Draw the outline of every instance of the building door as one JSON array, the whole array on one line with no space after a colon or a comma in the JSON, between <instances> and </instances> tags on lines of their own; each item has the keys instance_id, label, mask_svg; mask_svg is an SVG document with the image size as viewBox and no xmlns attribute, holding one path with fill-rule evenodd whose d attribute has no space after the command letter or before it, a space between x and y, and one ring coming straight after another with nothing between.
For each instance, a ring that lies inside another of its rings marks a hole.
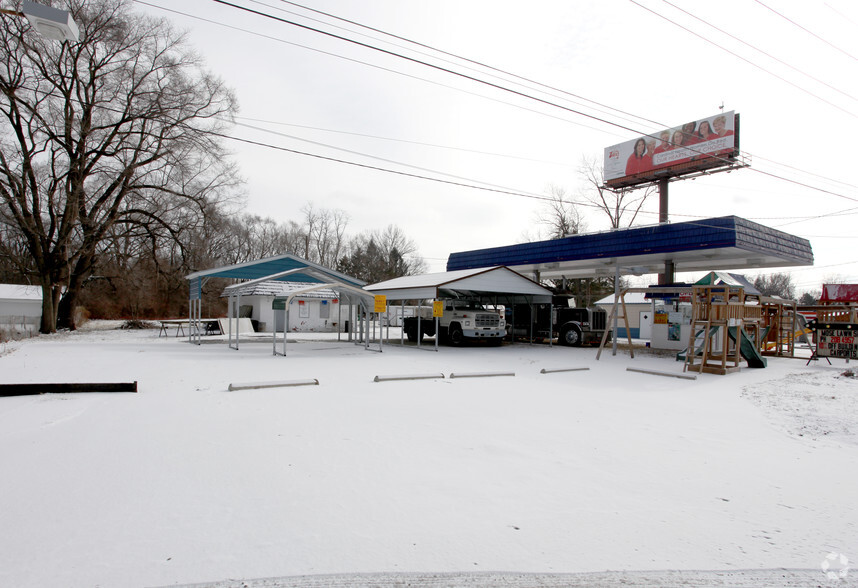
<instances>
[{"instance_id":1,"label":"building door","mask_svg":"<svg viewBox=\"0 0 858 588\"><path fill-rule=\"evenodd\" d=\"M652 336L653 312L648 310L649 311L641 311L639 315L640 319L639 336L640 339L651 340Z\"/></svg>"}]
</instances>

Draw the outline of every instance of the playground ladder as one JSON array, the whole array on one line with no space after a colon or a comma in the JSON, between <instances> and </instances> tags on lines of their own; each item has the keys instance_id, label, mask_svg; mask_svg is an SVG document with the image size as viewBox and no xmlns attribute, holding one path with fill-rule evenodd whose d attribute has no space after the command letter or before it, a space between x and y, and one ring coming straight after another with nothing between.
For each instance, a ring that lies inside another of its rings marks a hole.
<instances>
[{"instance_id":1,"label":"playground ladder","mask_svg":"<svg viewBox=\"0 0 858 588\"><path fill-rule=\"evenodd\" d=\"M744 291L741 287L723 285L717 286L706 285L700 286L694 285L692 296L692 319L683 372L689 370L723 375L739 370L741 358L738 335L736 342L731 342L727 330L731 323L739 329L744 327ZM699 333L703 333L703 344L699 358L696 343Z\"/></svg>"}]
</instances>

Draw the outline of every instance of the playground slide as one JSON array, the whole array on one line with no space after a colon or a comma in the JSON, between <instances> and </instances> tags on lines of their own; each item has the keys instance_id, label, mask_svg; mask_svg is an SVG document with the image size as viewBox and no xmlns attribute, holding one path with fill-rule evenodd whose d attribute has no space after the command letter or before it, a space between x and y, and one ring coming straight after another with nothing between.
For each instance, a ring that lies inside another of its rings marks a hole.
<instances>
[{"instance_id":1,"label":"playground slide","mask_svg":"<svg viewBox=\"0 0 858 588\"><path fill-rule=\"evenodd\" d=\"M754 343L747 334L743 328L741 331L740 354L747 361L749 368L763 368L767 367L767 362L766 358L762 357L758 351ZM734 342L736 339L736 327L728 327L728 333L730 337Z\"/></svg>"},{"instance_id":2,"label":"playground slide","mask_svg":"<svg viewBox=\"0 0 858 588\"><path fill-rule=\"evenodd\" d=\"M689 348L686 348L676 354L676 361L684 361L686 358L686 354ZM699 347L696 348L695 352L695 356L698 356L702 354L703 348L705 341L702 341ZM710 327L709 337L712 337L717 331L719 327ZM703 334L704 330L702 329L695 334L695 342Z\"/></svg>"},{"instance_id":3,"label":"playground slide","mask_svg":"<svg viewBox=\"0 0 858 588\"><path fill-rule=\"evenodd\" d=\"M742 328L741 334L740 353L743 359L747 361L749 367L754 368L763 368L767 367L767 360L759 354L754 343ZM684 361L688 350L687 348L676 354L676 361ZM728 333L730 337L734 342L736 340L735 327L728 327ZM719 327L710 327L710 337L713 336ZM701 343L700 347L695 350L696 355L702 354L703 344ZM695 336L695 340L704 332L701 329Z\"/></svg>"}]
</instances>

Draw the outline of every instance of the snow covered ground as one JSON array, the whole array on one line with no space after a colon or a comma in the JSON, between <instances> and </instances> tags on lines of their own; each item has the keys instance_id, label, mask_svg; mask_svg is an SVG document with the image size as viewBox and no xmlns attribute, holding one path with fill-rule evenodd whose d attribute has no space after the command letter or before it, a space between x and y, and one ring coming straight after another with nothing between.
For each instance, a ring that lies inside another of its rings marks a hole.
<instances>
[{"instance_id":1,"label":"snow covered ground","mask_svg":"<svg viewBox=\"0 0 858 588\"><path fill-rule=\"evenodd\" d=\"M272 357L270 342L243 343L237 352L222 344L190 345L183 339L157 336L157 330L131 331L93 329L10 343L0 350L0 382L138 381L139 394L58 394L0 398L0 586L162 586L178 584L276 586L367 585L526 585L533 586L686 585L857 585L858 573L842 562L858 560L858 379L844 375L850 364L769 358L769 368L722 376L702 374L694 381L628 372L627 366L682 374L682 363L652 354L605 353L595 362L596 350L520 344L430 351L385 346L383 354L319 336L288 344L288 357ZM514 371L514 376L373 382L376 375ZM228 391L231 382L319 379L317 386ZM542 369L589 367L587 371L544 373ZM820 567L825 560L837 579L828 580Z\"/></svg>"}]
</instances>

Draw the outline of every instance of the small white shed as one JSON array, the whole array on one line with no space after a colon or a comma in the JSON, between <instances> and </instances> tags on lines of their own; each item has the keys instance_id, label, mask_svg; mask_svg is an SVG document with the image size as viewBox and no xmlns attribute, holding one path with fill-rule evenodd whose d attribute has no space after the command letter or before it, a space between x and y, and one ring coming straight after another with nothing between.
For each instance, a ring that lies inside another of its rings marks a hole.
<instances>
[{"instance_id":1,"label":"small white shed","mask_svg":"<svg viewBox=\"0 0 858 588\"><path fill-rule=\"evenodd\" d=\"M652 300L646 299L644 293L632 292L624 297L629 326L630 336L634 339L651 339L651 332L653 321L653 305ZM594 303L599 307L603 309L611 316L615 296L612 294ZM627 337L624 322L620 319L617 329L620 342Z\"/></svg>"},{"instance_id":2,"label":"small white shed","mask_svg":"<svg viewBox=\"0 0 858 588\"><path fill-rule=\"evenodd\" d=\"M4 330L12 334L31 334L37 332L40 326L42 310L42 287L34 286L10 284L0 284L0 330Z\"/></svg>"},{"instance_id":3,"label":"small white shed","mask_svg":"<svg viewBox=\"0 0 858 588\"><path fill-rule=\"evenodd\" d=\"M238 289L241 302L240 316L245 317L257 322L256 328L257 332L271 332L276 328L278 332L283 331L284 312L275 313L272 308L275 297L284 298L299 290L306 289L308 284L303 282L267 281L249 285ZM338 320L345 320L348 316L348 309L344 307L340 319L339 296L334 290L328 288L302 294L292 300L290 310L290 330L300 332L337 332ZM226 291L220 296L228 297L230 291Z\"/></svg>"}]
</instances>

